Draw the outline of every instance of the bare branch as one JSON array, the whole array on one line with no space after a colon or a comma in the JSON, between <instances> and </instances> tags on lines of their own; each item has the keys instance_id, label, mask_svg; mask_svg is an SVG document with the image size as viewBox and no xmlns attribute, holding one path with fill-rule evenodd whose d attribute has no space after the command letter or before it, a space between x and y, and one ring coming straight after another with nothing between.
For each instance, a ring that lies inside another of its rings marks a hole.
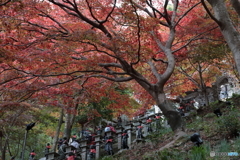
<instances>
[{"instance_id":1,"label":"bare branch","mask_svg":"<svg viewBox=\"0 0 240 160\"><path fill-rule=\"evenodd\" d=\"M133 4L134 3L131 3L133 8L134 8L134 11L137 17L137 30L138 44L137 57L137 61L132 63L131 64L131 68L133 64L134 65L138 63L139 63L140 59L140 52L141 48L140 33L141 30L140 25L140 20L139 16L137 12L137 10Z\"/></svg>"},{"instance_id":2,"label":"bare branch","mask_svg":"<svg viewBox=\"0 0 240 160\"><path fill-rule=\"evenodd\" d=\"M100 22L95 16L93 13L92 8L88 1L89 0L86 0L87 5L90 13L94 20L96 20L99 24Z\"/></svg>"},{"instance_id":3,"label":"bare branch","mask_svg":"<svg viewBox=\"0 0 240 160\"><path fill-rule=\"evenodd\" d=\"M147 8L145 8L133 1L132 2L136 7L145 12L151 17L155 17L154 16ZM169 25L167 23L163 23L165 22L159 20L159 23L164 26L169 27ZM160 12L157 12L162 16L159 18L164 17L165 19L165 15ZM153 9L154 9L154 8L152 5ZM157 11L157 10L158 9L154 10Z\"/></svg>"},{"instance_id":4,"label":"bare branch","mask_svg":"<svg viewBox=\"0 0 240 160\"><path fill-rule=\"evenodd\" d=\"M152 59L155 61L159 61L163 63L168 64L168 62L161 59L157 59L153 57Z\"/></svg>"},{"instance_id":5,"label":"bare branch","mask_svg":"<svg viewBox=\"0 0 240 160\"><path fill-rule=\"evenodd\" d=\"M98 65L102 67L114 67L121 68L122 70L122 66L120 64L116 63L99 63Z\"/></svg>"},{"instance_id":6,"label":"bare branch","mask_svg":"<svg viewBox=\"0 0 240 160\"><path fill-rule=\"evenodd\" d=\"M106 79L111 81L118 82L124 82L129 81L134 79L131 77L125 77L115 78L109 77L102 75L92 75L88 77L97 77Z\"/></svg>"},{"instance_id":7,"label":"bare branch","mask_svg":"<svg viewBox=\"0 0 240 160\"><path fill-rule=\"evenodd\" d=\"M201 2L203 6L207 12L210 17L220 26L221 26L221 22L216 19L210 11L207 6L205 2L205 0L201 0Z\"/></svg>"},{"instance_id":8,"label":"bare branch","mask_svg":"<svg viewBox=\"0 0 240 160\"><path fill-rule=\"evenodd\" d=\"M200 88L200 84L194 79L193 80L192 75L189 75L182 67L178 67L181 69L179 70L178 71L184 75L197 86Z\"/></svg>"},{"instance_id":9,"label":"bare branch","mask_svg":"<svg viewBox=\"0 0 240 160\"><path fill-rule=\"evenodd\" d=\"M7 1L0 4L0 6L2 6L8 4L10 1L11 3L11 0L7 0Z\"/></svg>"},{"instance_id":10,"label":"bare branch","mask_svg":"<svg viewBox=\"0 0 240 160\"><path fill-rule=\"evenodd\" d=\"M67 13L71 15L75 16L79 18L92 26L92 27L97 28L102 31L105 35L111 39L112 37L112 35L110 33L105 27L102 23L98 23L94 21L91 20L85 16L80 12L76 3L71 3L70 1L66 1L66 3L69 3L72 7L66 5L55 1L56 0L47 0L50 2L58 6L62 9Z\"/></svg>"},{"instance_id":11,"label":"bare branch","mask_svg":"<svg viewBox=\"0 0 240 160\"><path fill-rule=\"evenodd\" d=\"M157 79L159 82L161 78L161 77L156 68L154 64L149 60L147 63L149 64L154 75Z\"/></svg>"},{"instance_id":12,"label":"bare branch","mask_svg":"<svg viewBox=\"0 0 240 160\"><path fill-rule=\"evenodd\" d=\"M165 0L164 9L164 14L163 14L165 19L167 22L168 26L171 26L171 22L169 18L168 11L167 13L167 8L169 0Z\"/></svg>"},{"instance_id":13,"label":"bare branch","mask_svg":"<svg viewBox=\"0 0 240 160\"><path fill-rule=\"evenodd\" d=\"M155 18L157 18L156 15L155 11L156 12L160 15L159 19L163 17L164 17L163 13L162 13L152 5L152 4L151 0L150 3L147 1L146 1L148 6L153 10L154 16Z\"/></svg>"},{"instance_id":14,"label":"bare branch","mask_svg":"<svg viewBox=\"0 0 240 160\"><path fill-rule=\"evenodd\" d=\"M188 42L184 45L183 45L179 48L173 51L173 53L174 53L182 49L183 48L184 48L192 42L192 41L196 40L201 36L219 27L217 26L215 27L214 27L211 29L210 29L207 31L201 33L188 40Z\"/></svg>"},{"instance_id":15,"label":"bare branch","mask_svg":"<svg viewBox=\"0 0 240 160\"><path fill-rule=\"evenodd\" d=\"M50 19L55 22L58 26L64 30L65 32L62 31L58 29L59 31L60 32L64 34L68 34L68 30L59 23L58 21L48 14L40 10L39 11L43 14L39 14L40 16L49 18ZM36 7L35 8L38 10Z\"/></svg>"},{"instance_id":16,"label":"bare branch","mask_svg":"<svg viewBox=\"0 0 240 160\"><path fill-rule=\"evenodd\" d=\"M197 6L202 3L200 2L197 3L190 8L182 15L181 16L175 24L175 26L178 25L179 22L192 10Z\"/></svg>"},{"instance_id":17,"label":"bare branch","mask_svg":"<svg viewBox=\"0 0 240 160\"><path fill-rule=\"evenodd\" d=\"M158 46L159 46L160 49L165 50L165 48L161 41L160 41L158 37L157 39L156 33L155 35L154 31L150 31L150 33L153 37L155 41L156 41Z\"/></svg>"},{"instance_id":18,"label":"bare branch","mask_svg":"<svg viewBox=\"0 0 240 160\"><path fill-rule=\"evenodd\" d=\"M113 12L116 6L117 1L115 0L114 1L114 7L113 5L112 9L106 17L105 20L101 21L101 23L105 23L111 15Z\"/></svg>"},{"instance_id":19,"label":"bare branch","mask_svg":"<svg viewBox=\"0 0 240 160\"><path fill-rule=\"evenodd\" d=\"M67 83L73 81L77 79L85 77L82 75L78 76L77 76L68 80L61 82L59 82L54 84L46 85L50 87L53 86L57 86L58 85Z\"/></svg>"}]
</instances>

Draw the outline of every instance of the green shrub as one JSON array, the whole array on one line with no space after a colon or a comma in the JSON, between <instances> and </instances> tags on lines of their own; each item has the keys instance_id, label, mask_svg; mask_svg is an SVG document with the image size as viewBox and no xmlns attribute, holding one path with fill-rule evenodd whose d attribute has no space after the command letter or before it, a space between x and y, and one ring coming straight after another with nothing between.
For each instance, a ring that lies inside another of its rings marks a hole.
<instances>
[{"instance_id":1,"label":"green shrub","mask_svg":"<svg viewBox=\"0 0 240 160\"><path fill-rule=\"evenodd\" d=\"M207 155L210 154L210 153L212 150L210 143L211 142L204 142L203 146L205 150Z\"/></svg>"},{"instance_id":2,"label":"green shrub","mask_svg":"<svg viewBox=\"0 0 240 160\"><path fill-rule=\"evenodd\" d=\"M195 110L191 110L193 111L190 111L189 117L193 117L197 116L197 111Z\"/></svg>"},{"instance_id":3,"label":"green shrub","mask_svg":"<svg viewBox=\"0 0 240 160\"><path fill-rule=\"evenodd\" d=\"M240 131L240 127L239 114L237 111L233 110L228 113L228 115L226 115L226 114L218 118L218 129L221 134L225 136L237 136L239 131Z\"/></svg>"},{"instance_id":4,"label":"green shrub","mask_svg":"<svg viewBox=\"0 0 240 160\"><path fill-rule=\"evenodd\" d=\"M214 113L208 113L203 117L206 118L212 118L216 116Z\"/></svg>"},{"instance_id":5,"label":"green shrub","mask_svg":"<svg viewBox=\"0 0 240 160\"><path fill-rule=\"evenodd\" d=\"M162 151L157 152L157 155L154 157L158 158L155 160L185 160L183 159L187 158L187 154L183 153L176 149L165 149Z\"/></svg>"},{"instance_id":6,"label":"green shrub","mask_svg":"<svg viewBox=\"0 0 240 160\"><path fill-rule=\"evenodd\" d=\"M232 99L240 99L240 94L238 94L234 93L231 98Z\"/></svg>"},{"instance_id":7,"label":"green shrub","mask_svg":"<svg viewBox=\"0 0 240 160\"><path fill-rule=\"evenodd\" d=\"M191 160L205 160L206 158L207 153L205 152L207 152L205 148L206 147L201 146L199 147L193 147L191 151L190 150L190 155L189 156Z\"/></svg>"},{"instance_id":8,"label":"green shrub","mask_svg":"<svg viewBox=\"0 0 240 160\"><path fill-rule=\"evenodd\" d=\"M239 108L240 100L240 95L238 94L233 94L232 99L231 97L232 107L234 107Z\"/></svg>"},{"instance_id":9,"label":"green shrub","mask_svg":"<svg viewBox=\"0 0 240 160\"><path fill-rule=\"evenodd\" d=\"M231 147L229 143L228 143L225 139L221 141L219 147L218 148L218 152L229 152L231 149Z\"/></svg>"},{"instance_id":10,"label":"green shrub","mask_svg":"<svg viewBox=\"0 0 240 160\"><path fill-rule=\"evenodd\" d=\"M157 140L158 142L160 138L161 141L161 137L164 135L169 134L170 135L174 133L175 132L172 132L171 128L164 128L166 127L162 128L158 131L160 132L153 132L147 135L146 139L144 140L148 142L155 141Z\"/></svg>"},{"instance_id":11,"label":"green shrub","mask_svg":"<svg viewBox=\"0 0 240 160\"><path fill-rule=\"evenodd\" d=\"M233 144L234 148L233 146L233 151L240 153L240 137L237 137L234 142L234 146Z\"/></svg>"},{"instance_id":12,"label":"green shrub","mask_svg":"<svg viewBox=\"0 0 240 160\"><path fill-rule=\"evenodd\" d=\"M210 105L210 109L215 110L213 109L222 108L224 104L225 103L219 103L219 101L213 101L215 102L211 102Z\"/></svg>"},{"instance_id":13,"label":"green shrub","mask_svg":"<svg viewBox=\"0 0 240 160\"><path fill-rule=\"evenodd\" d=\"M113 157L111 156L104 156L104 157L100 159L102 160L113 160Z\"/></svg>"}]
</instances>

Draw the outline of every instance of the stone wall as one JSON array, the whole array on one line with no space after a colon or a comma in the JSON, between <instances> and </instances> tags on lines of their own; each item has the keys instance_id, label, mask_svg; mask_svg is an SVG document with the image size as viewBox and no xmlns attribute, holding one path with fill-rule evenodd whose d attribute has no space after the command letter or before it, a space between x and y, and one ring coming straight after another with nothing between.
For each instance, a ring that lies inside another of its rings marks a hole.
<instances>
[{"instance_id":1,"label":"stone wall","mask_svg":"<svg viewBox=\"0 0 240 160\"><path fill-rule=\"evenodd\" d=\"M239 82L235 79L231 77L227 76L222 76L221 78L220 76L214 84L212 84L212 87L208 87L207 90L207 95L210 103L215 101L218 100L223 100L223 101L228 98L231 98L233 94L240 94L240 86ZM190 101L194 101L195 103L194 105L197 107L203 106L207 104L205 101L205 100L204 96L202 92L196 89L197 90L193 91L186 92L186 96L182 97L183 104L184 103L189 103Z\"/></svg>"}]
</instances>

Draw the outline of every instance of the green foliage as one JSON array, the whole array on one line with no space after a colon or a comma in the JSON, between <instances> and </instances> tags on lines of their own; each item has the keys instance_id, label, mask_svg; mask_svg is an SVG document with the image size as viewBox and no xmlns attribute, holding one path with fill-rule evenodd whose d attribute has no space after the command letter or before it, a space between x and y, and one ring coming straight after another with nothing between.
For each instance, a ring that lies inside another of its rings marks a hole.
<instances>
[{"instance_id":1,"label":"green foliage","mask_svg":"<svg viewBox=\"0 0 240 160\"><path fill-rule=\"evenodd\" d=\"M212 118L217 116L213 113L208 113L203 117L206 118Z\"/></svg>"},{"instance_id":2,"label":"green foliage","mask_svg":"<svg viewBox=\"0 0 240 160\"><path fill-rule=\"evenodd\" d=\"M218 129L221 134L225 136L237 136L239 131L240 131L240 127L239 114L237 111L233 110L234 111L230 111L229 113L222 116L217 120L218 124Z\"/></svg>"},{"instance_id":3,"label":"green foliage","mask_svg":"<svg viewBox=\"0 0 240 160\"><path fill-rule=\"evenodd\" d=\"M231 98L232 99L236 99L234 100L238 99L240 102L240 94L238 94L234 93Z\"/></svg>"},{"instance_id":4,"label":"green foliage","mask_svg":"<svg viewBox=\"0 0 240 160\"><path fill-rule=\"evenodd\" d=\"M190 152L190 159L193 160L205 160L206 159L206 155L209 153L206 153L206 148L202 146L198 147L193 147L191 151Z\"/></svg>"},{"instance_id":5,"label":"green foliage","mask_svg":"<svg viewBox=\"0 0 240 160\"><path fill-rule=\"evenodd\" d=\"M204 122L203 122L201 118L196 118L192 123L188 123L187 122L186 127L191 129L198 130L202 129L203 125Z\"/></svg>"},{"instance_id":6,"label":"green foliage","mask_svg":"<svg viewBox=\"0 0 240 160\"><path fill-rule=\"evenodd\" d=\"M194 53L193 61L194 63L199 62L209 62L209 63L213 62L214 59L220 59L224 57L225 55L223 51L227 50L226 49L226 45L221 43L218 44L209 42L207 43L203 43L197 47L196 46L193 50L195 54Z\"/></svg>"},{"instance_id":7,"label":"green foliage","mask_svg":"<svg viewBox=\"0 0 240 160\"><path fill-rule=\"evenodd\" d=\"M240 95L238 94L233 94L231 100L233 107L235 107L239 108L240 100Z\"/></svg>"},{"instance_id":8,"label":"green foliage","mask_svg":"<svg viewBox=\"0 0 240 160\"><path fill-rule=\"evenodd\" d=\"M197 116L197 112L198 111L194 110L190 112L189 117L193 117Z\"/></svg>"},{"instance_id":9,"label":"green foliage","mask_svg":"<svg viewBox=\"0 0 240 160\"><path fill-rule=\"evenodd\" d=\"M111 156L104 156L104 157L99 160L113 160L113 157Z\"/></svg>"},{"instance_id":10,"label":"green foliage","mask_svg":"<svg viewBox=\"0 0 240 160\"><path fill-rule=\"evenodd\" d=\"M80 114L75 117L75 122L80 123L78 124L83 124L87 122L88 120L87 116L88 117L86 114Z\"/></svg>"},{"instance_id":11,"label":"green foliage","mask_svg":"<svg viewBox=\"0 0 240 160\"><path fill-rule=\"evenodd\" d=\"M214 110L218 108L222 108L225 107L225 103L217 101L213 101L215 102L210 103L210 109Z\"/></svg>"},{"instance_id":12,"label":"green foliage","mask_svg":"<svg viewBox=\"0 0 240 160\"><path fill-rule=\"evenodd\" d=\"M231 150L231 146L230 145L226 140L227 139L225 139L221 141L219 146L218 147L218 152L229 152Z\"/></svg>"},{"instance_id":13,"label":"green foliage","mask_svg":"<svg viewBox=\"0 0 240 160\"><path fill-rule=\"evenodd\" d=\"M34 128L29 131L28 132L26 142L25 150L24 155L25 159L29 158L28 157L30 152L34 149L36 153L37 153L36 158L39 159L42 157L44 157L44 152L45 146L47 143L51 143L52 138L45 134L44 131L45 130L40 129L39 125L36 125ZM7 158L5 159L10 159L11 156L16 156L20 156L20 153L22 150L24 139L26 132L25 133L25 128L17 128L16 126L12 126L12 130L9 133L9 138L10 142L8 146L9 148L9 152L6 153Z\"/></svg>"},{"instance_id":14,"label":"green foliage","mask_svg":"<svg viewBox=\"0 0 240 160\"><path fill-rule=\"evenodd\" d=\"M125 95L126 94L131 96L133 93L134 92L129 89L122 89L118 87L116 87L115 90L119 92L121 95Z\"/></svg>"},{"instance_id":15,"label":"green foliage","mask_svg":"<svg viewBox=\"0 0 240 160\"><path fill-rule=\"evenodd\" d=\"M181 156L179 150L169 150L165 149L165 150L158 152L158 157L156 158L163 160L174 160L172 159L177 160L183 160L185 156L182 154Z\"/></svg>"},{"instance_id":16,"label":"green foliage","mask_svg":"<svg viewBox=\"0 0 240 160\"><path fill-rule=\"evenodd\" d=\"M206 160L207 156L208 157L211 150L210 144L208 143L205 144L199 147L194 147L188 152L190 153L179 151L181 150L175 149L165 149L161 151L157 152L151 153L144 155L142 159L147 160L183 160L187 159L196 160Z\"/></svg>"},{"instance_id":17,"label":"green foliage","mask_svg":"<svg viewBox=\"0 0 240 160\"><path fill-rule=\"evenodd\" d=\"M237 137L234 141L233 149L232 150L237 152L240 153L240 137Z\"/></svg>"},{"instance_id":18,"label":"green foliage","mask_svg":"<svg viewBox=\"0 0 240 160\"><path fill-rule=\"evenodd\" d=\"M108 98L104 97L103 97L100 102L92 102L86 105L81 105L79 108L79 113L80 113L77 117L76 115L75 121L81 124L83 124L89 121L90 121L95 124L97 124L100 120L101 118L108 119L112 119L113 115L113 110L107 108L107 106L111 103L112 103Z\"/></svg>"},{"instance_id":19,"label":"green foliage","mask_svg":"<svg viewBox=\"0 0 240 160\"><path fill-rule=\"evenodd\" d=\"M145 140L151 142L156 142L160 140L161 140L162 136L167 134L170 135L168 134L173 134L172 130L170 129L172 128L161 128L159 132L154 132L148 135L147 136Z\"/></svg>"}]
</instances>

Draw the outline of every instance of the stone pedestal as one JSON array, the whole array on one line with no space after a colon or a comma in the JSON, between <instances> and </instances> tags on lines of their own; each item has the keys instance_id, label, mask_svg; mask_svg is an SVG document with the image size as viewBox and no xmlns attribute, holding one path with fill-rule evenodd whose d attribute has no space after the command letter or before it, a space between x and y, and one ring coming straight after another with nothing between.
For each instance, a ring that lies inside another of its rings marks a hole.
<instances>
[{"instance_id":1,"label":"stone pedestal","mask_svg":"<svg viewBox=\"0 0 240 160\"><path fill-rule=\"evenodd\" d=\"M138 131L138 126L141 124L138 122L133 122L133 130L135 130L135 133L137 139Z\"/></svg>"},{"instance_id":2,"label":"stone pedestal","mask_svg":"<svg viewBox=\"0 0 240 160\"><path fill-rule=\"evenodd\" d=\"M132 136L131 132L132 130L132 124L130 123L125 125L125 131L126 129L129 137L128 138L128 144L129 148L131 148Z\"/></svg>"},{"instance_id":3,"label":"stone pedestal","mask_svg":"<svg viewBox=\"0 0 240 160\"><path fill-rule=\"evenodd\" d=\"M116 128L118 143L118 149L121 149L122 137L122 132L123 128L121 127L120 127Z\"/></svg>"},{"instance_id":4,"label":"stone pedestal","mask_svg":"<svg viewBox=\"0 0 240 160\"><path fill-rule=\"evenodd\" d=\"M98 160L100 156L100 141L101 143L100 135L96 135L95 137L96 149L96 155L95 159Z\"/></svg>"},{"instance_id":5,"label":"stone pedestal","mask_svg":"<svg viewBox=\"0 0 240 160\"><path fill-rule=\"evenodd\" d=\"M148 128L147 124L146 119L143 119L142 122L143 126L142 124L143 128L143 135L145 138L148 134Z\"/></svg>"},{"instance_id":6,"label":"stone pedestal","mask_svg":"<svg viewBox=\"0 0 240 160\"><path fill-rule=\"evenodd\" d=\"M87 158L87 140L82 140L84 141L80 141L81 154L82 160L86 160Z\"/></svg>"},{"instance_id":7,"label":"stone pedestal","mask_svg":"<svg viewBox=\"0 0 240 160\"><path fill-rule=\"evenodd\" d=\"M47 153L46 156L45 154L46 160L53 160L57 158L58 156L59 158L59 154L55 152L49 152L51 153Z\"/></svg>"},{"instance_id":8,"label":"stone pedestal","mask_svg":"<svg viewBox=\"0 0 240 160\"><path fill-rule=\"evenodd\" d=\"M107 131L109 132L105 132L106 136L108 136L108 137L113 135L113 132L111 131Z\"/></svg>"},{"instance_id":9,"label":"stone pedestal","mask_svg":"<svg viewBox=\"0 0 240 160\"><path fill-rule=\"evenodd\" d=\"M66 150L65 154L69 154L68 153L73 151L77 149L73 146L68 146L67 148L66 146Z\"/></svg>"}]
</instances>

